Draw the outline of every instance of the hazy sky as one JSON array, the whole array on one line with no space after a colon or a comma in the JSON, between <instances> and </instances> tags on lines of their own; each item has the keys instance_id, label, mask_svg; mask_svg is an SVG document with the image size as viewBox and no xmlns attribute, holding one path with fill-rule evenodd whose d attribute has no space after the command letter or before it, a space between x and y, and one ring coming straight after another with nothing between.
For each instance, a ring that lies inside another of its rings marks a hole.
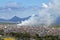
<instances>
[{"instance_id":1,"label":"hazy sky","mask_svg":"<svg viewBox=\"0 0 60 40\"><path fill-rule=\"evenodd\" d=\"M22 17L26 17L31 15L34 14L38 14L41 9L42 3L46 3L46 4L50 1L48 0L0 0L0 18L8 18L8 19L14 16Z\"/></svg>"}]
</instances>

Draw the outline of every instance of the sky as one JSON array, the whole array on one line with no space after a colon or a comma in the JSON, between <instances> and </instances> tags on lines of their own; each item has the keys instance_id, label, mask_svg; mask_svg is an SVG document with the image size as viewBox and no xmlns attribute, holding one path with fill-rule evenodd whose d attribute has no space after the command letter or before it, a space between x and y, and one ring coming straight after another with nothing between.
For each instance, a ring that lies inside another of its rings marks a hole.
<instances>
[{"instance_id":1,"label":"sky","mask_svg":"<svg viewBox=\"0 0 60 40\"><path fill-rule=\"evenodd\" d=\"M44 3L47 4L49 4L47 3L51 1L49 0L0 0L0 18L10 19L11 18L14 16L23 17L27 17L33 14L38 14L42 7L41 7L43 3L44 6ZM45 6L48 7L46 5Z\"/></svg>"}]
</instances>

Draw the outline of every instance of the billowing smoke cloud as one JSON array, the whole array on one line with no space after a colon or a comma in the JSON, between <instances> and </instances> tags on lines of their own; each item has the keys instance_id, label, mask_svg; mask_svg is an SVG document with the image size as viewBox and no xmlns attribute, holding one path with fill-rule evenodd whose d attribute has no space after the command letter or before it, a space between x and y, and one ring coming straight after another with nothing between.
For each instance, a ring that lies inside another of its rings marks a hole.
<instances>
[{"instance_id":1,"label":"billowing smoke cloud","mask_svg":"<svg viewBox=\"0 0 60 40\"><path fill-rule=\"evenodd\" d=\"M55 22L55 20L56 20L59 15L60 17L60 0L50 0L52 1L48 3L50 4L46 5L45 3L42 3L42 8L43 8L40 12L39 10L39 14L35 15L32 15L31 18L25 21L24 20L21 24L17 24L21 26L26 25L41 25L48 26Z\"/></svg>"}]
</instances>

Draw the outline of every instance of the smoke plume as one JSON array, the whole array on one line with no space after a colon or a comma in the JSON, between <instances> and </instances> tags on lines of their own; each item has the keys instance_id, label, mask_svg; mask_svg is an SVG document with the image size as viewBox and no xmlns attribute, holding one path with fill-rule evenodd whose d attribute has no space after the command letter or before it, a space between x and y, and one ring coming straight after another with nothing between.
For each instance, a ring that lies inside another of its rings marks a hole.
<instances>
[{"instance_id":1,"label":"smoke plume","mask_svg":"<svg viewBox=\"0 0 60 40\"><path fill-rule=\"evenodd\" d=\"M33 14L30 19L24 21L23 20L21 24L17 24L21 26L26 25L41 25L48 26L55 22L55 21L58 17L59 15L60 17L60 0L50 0L52 1L48 3L48 5L44 3L43 2L41 7L43 8L39 11L40 12L36 14L38 15Z\"/></svg>"}]
</instances>

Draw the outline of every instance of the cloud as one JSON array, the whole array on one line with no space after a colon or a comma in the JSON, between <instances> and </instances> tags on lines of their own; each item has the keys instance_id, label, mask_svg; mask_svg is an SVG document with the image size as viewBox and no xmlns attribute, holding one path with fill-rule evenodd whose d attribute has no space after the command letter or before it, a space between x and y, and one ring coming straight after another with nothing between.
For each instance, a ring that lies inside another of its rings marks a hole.
<instances>
[{"instance_id":1,"label":"cloud","mask_svg":"<svg viewBox=\"0 0 60 40\"><path fill-rule=\"evenodd\" d=\"M24 8L22 7L21 6L19 3L13 2L8 2L8 4L7 2L3 8L1 5L0 10L0 12L8 12L11 11L9 12L14 11L16 10L16 11Z\"/></svg>"},{"instance_id":2,"label":"cloud","mask_svg":"<svg viewBox=\"0 0 60 40\"><path fill-rule=\"evenodd\" d=\"M50 25L55 22L55 21L60 15L60 0L50 0L52 1L48 3L48 7L45 3L42 4L44 8L41 10L39 12L38 16L34 16L34 15L28 20L24 21L18 25L21 25L19 26L24 25L29 25L27 26L36 25L41 25L39 26L44 25L46 27Z\"/></svg>"},{"instance_id":3,"label":"cloud","mask_svg":"<svg viewBox=\"0 0 60 40\"><path fill-rule=\"evenodd\" d=\"M19 8L20 6L18 3L14 2L9 2L5 5L8 7L14 7Z\"/></svg>"},{"instance_id":4,"label":"cloud","mask_svg":"<svg viewBox=\"0 0 60 40\"><path fill-rule=\"evenodd\" d=\"M16 2L10 2L6 3L7 4L3 7L0 7L0 13L5 12L24 12L22 11L27 12L31 11L31 12L41 9L37 6L35 6L31 7L33 6L29 6L26 8L25 6L21 6L23 5Z\"/></svg>"},{"instance_id":5,"label":"cloud","mask_svg":"<svg viewBox=\"0 0 60 40\"><path fill-rule=\"evenodd\" d=\"M33 14L37 14L37 13L40 9L40 7L38 6L30 6L26 7L21 5L21 4L14 2L8 2L8 4L7 2L3 8L1 5L0 10L0 15L6 17L8 19L14 16L25 17L29 16ZM5 16L8 15L10 16Z\"/></svg>"},{"instance_id":6,"label":"cloud","mask_svg":"<svg viewBox=\"0 0 60 40\"><path fill-rule=\"evenodd\" d=\"M47 7L49 6L44 3L42 3L42 7L45 8L49 8Z\"/></svg>"},{"instance_id":7,"label":"cloud","mask_svg":"<svg viewBox=\"0 0 60 40\"><path fill-rule=\"evenodd\" d=\"M5 19L5 17L4 16L0 16L0 18Z\"/></svg>"}]
</instances>

